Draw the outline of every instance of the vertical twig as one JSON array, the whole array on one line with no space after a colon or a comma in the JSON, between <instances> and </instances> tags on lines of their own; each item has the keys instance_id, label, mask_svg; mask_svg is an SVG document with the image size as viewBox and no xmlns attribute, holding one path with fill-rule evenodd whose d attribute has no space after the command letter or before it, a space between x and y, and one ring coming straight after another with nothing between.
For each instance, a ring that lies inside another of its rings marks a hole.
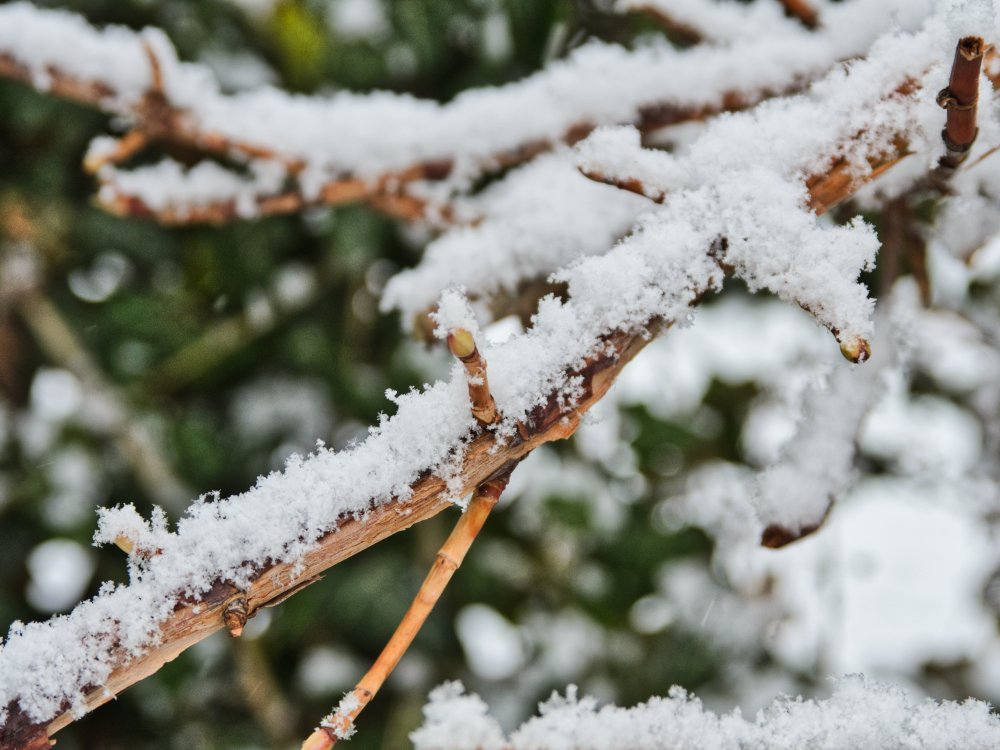
<instances>
[{"instance_id":1,"label":"vertical twig","mask_svg":"<svg viewBox=\"0 0 1000 750\"><path fill-rule=\"evenodd\" d=\"M965 159L977 135L977 107L979 82L983 59L984 42L982 37L970 36L961 39L957 45L949 84L938 94L937 103L947 111L946 127L941 134L947 150L939 163L940 169L954 171Z\"/></svg>"},{"instance_id":2,"label":"vertical twig","mask_svg":"<svg viewBox=\"0 0 1000 750\"><path fill-rule=\"evenodd\" d=\"M490 392L487 376L486 361L478 349L471 333L467 329L458 328L448 334L447 341L450 352L461 361L466 371L473 416L483 425L491 425L499 419L495 402Z\"/></svg>"},{"instance_id":3,"label":"vertical twig","mask_svg":"<svg viewBox=\"0 0 1000 750\"><path fill-rule=\"evenodd\" d=\"M510 469L502 475L485 482L477 488L468 507L437 554L436 560L405 615L376 661L352 691L346 694L335 711L324 719L316 730L302 745L302 750L328 750L340 740L349 737L354 731L353 722L382 686L414 639L472 544L508 482Z\"/></svg>"}]
</instances>

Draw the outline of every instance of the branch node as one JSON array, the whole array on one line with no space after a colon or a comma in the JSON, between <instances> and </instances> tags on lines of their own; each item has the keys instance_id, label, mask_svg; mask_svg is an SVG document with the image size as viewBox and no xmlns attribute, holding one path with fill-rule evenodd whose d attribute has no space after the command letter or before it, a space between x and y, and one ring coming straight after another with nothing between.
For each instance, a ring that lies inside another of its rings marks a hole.
<instances>
[{"instance_id":1,"label":"branch node","mask_svg":"<svg viewBox=\"0 0 1000 750\"><path fill-rule=\"evenodd\" d=\"M248 610L249 606L245 594L240 593L231 601L226 606L223 613L223 618L225 625L231 636L235 638L241 636L249 614Z\"/></svg>"}]
</instances>

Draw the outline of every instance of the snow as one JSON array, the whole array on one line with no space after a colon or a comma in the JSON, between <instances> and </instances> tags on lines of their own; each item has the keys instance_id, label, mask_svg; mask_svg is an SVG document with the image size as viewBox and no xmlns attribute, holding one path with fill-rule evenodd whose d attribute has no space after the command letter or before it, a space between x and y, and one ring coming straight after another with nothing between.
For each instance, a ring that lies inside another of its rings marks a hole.
<instances>
[{"instance_id":1,"label":"snow","mask_svg":"<svg viewBox=\"0 0 1000 750\"><path fill-rule=\"evenodd\" d=\"M675 686L665 698L655 698L631 708L600 706L595 698L579 695L574 685L563 696L556 694L539 706L539 714L505 738L479 696L465 694L460 683L449 683L434 690L424 710L425 724L410 735L416 750L677 750L731 749L782 750L806 747L833 750L884 747L936 750L987 750L1000 742L1000 722L986 703L970 699L962 703L913 700L904 690L850 675L838 681L832 696L826 700L810 700L781 696L754 717L744 717L738 710L721 716L704 709L700 700Z\"/></svg>"},{"instance_id":2,"label":"snow","mask_svg":"<svg viewBox=\"0 0 1000 750\"><path fill-rule=\"evenodd\" d=\"M232 201L239 216L250 217L258 213L256 197L277 193L284 182L285 175L281 167L275 163L259 160L249 163L249 175L242 175L210 161L202 161L189 169L168 158L152 166L123 171L111 165L104 165L97 174L102 182L98 198L107 205L114 205L118 197L130 197L138 199L150 209L157 212L173 210L183 217L190 207Z\"/></svg>"},{"instance_id":3,"label":"snow","mask_svg":"<svg viewBox=\"0 0 1000 750\"><path fill-rule=\"evenodd\" d=\"M459 205L459 212L476 220L444 234L427 245L419 266L393 276L382 295L382 310L401 310L404 327L434 304L438 290L457 285L481 299L489 299L503 293L514 294L523 280L541 279L580 257L602 253L631 228L636 218L649 204L640 197L586 179L575 169L568 150L558 150L515 170L489 189Z\"/></svg>"},{"instance_id":4,"label":"snow","mask_svg":"<svg viewBox=\"0 0 1000 750\"><path fill-rule=\"evenodd\" d=\"M76 603L84 592L96 567L93 551L69 539L50 539L33 548L26 558L26 565L30 578L26 593L29 603L35 608L44 612L57 612L65 610Z\"/></svg>"},{"instance_id":5,"label":"snow","mask_svg":"<svg viewBox=\"0 0 1000 750\"><path fill-rule=\"evenodd\" d=\"M482 604L470 604L459 612L455 623L457 634L470 667L477 676L487 680L501 680L511 677L524 667L526 655L521 636L516 627L492 607Z\"/></svg>"},{"instance_id":6,"label":"snow","mask_svg":"<svg viewBox=\"0 0 1000 750\"><path fill-rule=\"evenodd\" d=\"M439 298L436 310L430 315L435 325L434 335L440 339L446 339L451 332L458 330L464 330L470 333L475 341L479 334L479 323L467 299L464 289L458 288L451 288L444 291Z\"/></svg>"},{"instance_id":7,"label":"snow","mask_svg":"<svg viewBox=\"0 0 1000 750\"><path fill-rule=\"evenodd\" d=\"M775 0L760 0L749 4L731 0L720 0L716 2L705 2L701 0L618 0L614 7L618 12L652 11L660 14L681 26L697 32L702 38L717 42L730 42L745 38L763 35L774 36L781 34L790 36L801 32L801 25L785 15L782 6Z\"/></svg>"},{"instance_id":8,"label":"snow","mask_svg":"<svg viewBox=\"0 0 1000 750\"><path fill-rule=\"evenodd\" d=\"M779 91L822 73L835 61L862 54L888 22L912 29L927 13L926 3L883 0L872 3L848 3L830 20L830 30L747 37L725 49L674 50L665 40L634 49L592 42L526 79L504 87L469 90L445 105L381 91L363 96L342 91L326 99L314 99L265 88L225 97L207 67L179 61L164 35L151 29L139 35L116 26L94 31L80 17L61 11L40 10L22 1L0 7L0 50L29 68L38 87L45 88L53 70L108 84L115 92L105 104L126 116L150 85L150 68L143 41L154 49L163 72L165 91L171 103L184 112L184 129L274 152L282 163L300 161L308 166L300 177L303 185L316 185L346 173L367 177L401 171L417 163L452 161L454 179L469 179L494 163L497 157L531 143L559 142L570 129L581 124L599 125L635 121L644 107L660 105L693 110L717 107L725 92L739 89L752 99L767 91ZM372 8L374 3L355 0L344 8ZM173 176L168 169L164 174L169 189Z\"/></svg>"},{"instance_id":9,"label":"snow","mask_svg":"<svg viewBox=\"0 0 1000 750\"><path fill-rule=\"evenodd\" d=\"M283 159L306 161L303 186L346 173L374 176L429 160L452 159L457 177L469 178L524 143L559 140L572 125L633 122L646 104L698 107L717 104L725 90L775 91L819 74L838 59L868 51L867 58L839 67L800 96L772 100L747 113L717 117L694 141L672 154L642 150L636 130L600 128L574 151L575 164L611 177L640 178L663 205L584 180L564 149L515 172L460 208L480 223L456 229L432 244L424 264L387 285L383 303L413 317L438 300L438 334L460 327L479 333L479 319L467 300L515 290L521 282L542 277L566 286L567 298L544 297L527 331L477 342L490 364L490 384L500 412L499 441L514 437L517 421L554 395L565 405L581 397L581 378L569 374L603 349L602 339L615 330L645 336L658 323L684 322L701 296L722 286L724 264L753 290L763 289L806 308L850 350L873 335L872 302L857 276L874 261L877 243L873 229L858 219L838 227L819 220L807 206L806 180L843 157L860 175L902 135L926 168L940 156L940 112L926 92L946 76L954 41L940 23L884 36L867 50L892 7L891 21L905 27L920 20L924 4L873 3L830 6L820 33L787 31L780 44L767 36L736 40L729 46L680 52L660 42L633 51L594 42L511 87L470 91L445 105L384 93L313 99L262 89L230 97L220 95L203 67L179 63L162 34L91 29L74 16L15 3L0 7L0 49L26 64L41 87L54 69L109 82L116 91L109 108L127 113L150 84L143 39L154 47L164 69L166 94L197 130L276 149ZM95 542L132 541L129 585L111 585L64 617L12 627L0 651L0 707L16 700L31 721L48 722L67 702L74 714L83 712L82 690L107 683L115 651L136 656L157 643L159 628L183 597L197 599L220 580L244 589L269 562L295 562L346 517L362 518L371 507L396 502L404 512L413 482L427 471L454 481L474 428L463 371L456 365L449 381L389 397L397 407L362 441L336 453L321 444L237 496L202 495L172 529L161 510L144 520L130 505L101 510ZM513 747L658 747L664 731L674 748L715 733L720 747L852 746L870 744L947 747L950 736L963 736L962 747L996 746L999 728L982 705L912 704L900 692L850 679L827 703L781 701L754 721L710 715L680 691L632 710L601 708L586 699L556 699L511 738ZM705 498L693 519L731 537L737 555L749 554L745 535L772 521L799 528L815 522L852 480L853 438L878 382L872 362L863 377L842 363L829 391L806 394L807 429L762 476L756 498L748 473L724 470L690 493ZM104 167L102 190L138 196L153 209L183 211L188 203L235 199L239 215L253 215L257 196L278 190L286 174L279 159L250 161L246 176L206 161L188 170L171 161L130 172ZM435 694L425 728L413 735L418 747L456 746L451 721L484 749L504 740L481 703L452 686ZM545 674L574 673L592 649L602 649L601 632L584 614L570 610L542 624L559 640ZM65 419L81 406L72 381L60 371L42 371L31 393L52 419ZM911 429L868 432L870 450L890 458L913 448ZM481 658L481 672L508 673L519 656L508 628L505 653ZM974 445L951 445L969 467L976 462ZM953 543L966 528L937 518ZM938 424L965 430L937 404ZM746 582L765 567L759 563L732 578ZM614 464L596 436L588 449ZM473 610L473 626L498 628ZM772 353L751 351L747 359L768 362ZM936 443L922 452L930 469ZM898 90L909 79L920 96ZM644 627L666 621L662 611Z\"/></svg>"},{"instance_id":10,"label":"snow","mask_svg":"<svg viewBox=\"0 0 1000 750\"><path fill-rule=\"evenodd\" d=\"M128 506L102 511L96 541L108 544L121 534L134 540L137 547L161 551L149 557L130 556L131 583L127 586L106 585L99 596L76 607L69 615L40 623L13 624L0 654L0 706L16 699L31 719L44 722L57 713L63 700L69 700L75 714L82 712L81 689L107 681L116 647L123 653L137 655L158 641L158 625L171 614L180 595L197 598L217 580L227 580L239 587L247 586L256 568L266 561L294 561L345 516L363 514L373 503L406 502L413 482L428 466L442 473L454 458L452 453L476 423L467 409L466 385L460 380L397 397L398 413L372 430L368 441L340 453L321 448L309 456L290 458L283 474L273 473L259 479L255 488L235 497L202 496L170 532L161 512L149 523ZM36 675L31 681L20 678L26 674Z\"/></svg>"}]
</instances>

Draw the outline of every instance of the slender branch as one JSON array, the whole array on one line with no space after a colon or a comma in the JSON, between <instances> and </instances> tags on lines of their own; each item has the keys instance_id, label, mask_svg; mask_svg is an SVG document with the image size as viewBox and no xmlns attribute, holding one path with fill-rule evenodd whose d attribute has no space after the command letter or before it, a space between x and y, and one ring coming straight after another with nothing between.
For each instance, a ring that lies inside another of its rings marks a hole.
<instances>
[{"instance_id":1,"label":"slender branch","mask_svg":"<svg viewBox=\"0 0 1000 750\"><path fill-rule=\"evenodd\" d=\"M954 170L966 159L977 134L977 111L979 83L985 47L982 37L969 36L960 40L957 45L949 83L938 95L937 101L947 112L946 126L942 134L947 151L940 161L940 166L946 170Z\"/></svg>"},{"instance_id":2,"label":"slender branch","mask_svg":"<svg viewBox=\"0 0 1000 750\"><path fill-rule=\"evenodd\" d=\"M378 658L352 691L346 695L335 711L325 718L302 746L302 750L328 750L340 740L350 737L354 731L354 721L376 694L409 647L456 571L461 565L467 553L507 484L512 466L505 474L483 483L475 491L469 505L438 552L435 561L411 605Z\"/></svg>"},{"instance_id":3,"label":"slender branch","mask_svg":"<svg viewBox=\"0 0 1000 750\"><path fill-rule=\"evenodd\" d=\"M824 172L807 177L806 184L809 191L809 206L818 216L824 214L858 190L861 186L877 178L908 155L906 143L896 138L890 151L883 155L869 160L867 170L859 176L857 166L843 157L837 160ZM659 187L648 185L638 178L619 175L610 175L590 169L581 169L582 173L589 178L645 197L657 204L663 204L669 195Z\"/></svg>"},{"instance_id":4,"label":"slender branch","mask_svg":"<svg viewBox=\"0 0 1000 750\"><path fill-rule=\"evenodd\" d=\"M112 426L112 439L120 455L133 470L136 477L149 495L165 505L176 507L182 498L190 497L191 493L175 474L163 454L155 438L141 422L135 419L125 399L105 377L56 306L41 291L33 289L20 295L16 302L16 309L36 340L52 361L74 374L92 395L110 404L116 417Z\"/></svg>"},{"instance_id":5,"label":"slender branch","mask_svg":"<svg viewBox=\"0 0 1000 750\"><path fill-rule=\"evenodd\" d=\"M565 116L562 132L551 136L551 128L520 134L521 142L501 145L492 153L458 154L448 142L440 144L441 156L385 170L381 175L358 175L348 154L346 164L309 162L287 144L299 141L292 135L278 141L259 131L256 141L234 135L227 127L170 99L170 76L189 77L189 65L169 60L169 43L162 39L156 54L147 33L136 36L127 52L138 60L143 51L150 69L146 91L118 91L112 82L101 80L93 73L75 74L60 56L40 60L20 59L14 51L0 49L0 76L23 82L47 92L124 117L133 123L132 130L117 142L104 142L88 156L86 168L100 171L100 204L112 213L153 219L166 224L220 223L250 216L294 213L314 205L333 205L361 201L400 219L449 218L449 206L430 205L407 189L410 183L420 180L440 180L450 175L459 160L465 173L472 159L475 169L491 173L524 162L560 143L574 143L598 125L630 121L644 132L750 107L767 98L796 91L825 70L822 61L800 60L795 44L781 44L787 59L770 79L749 90L723 90L716 92L685 92L679 84L669 83L634 101L624 100L617 116L580 111ZM240 191L240 200L232 195L194 202L182 195L164 203L161 189L156 200L128 188L111 167L151 143L174 145L211 157L244 161L261 160L276 168L284 177L284 185ZM664 59L653 63L681 69L664 81L683 81L685 67L697 70L707 64L704 55L687 58L684 53L664 52ZM253 93L243 99L209 91L219 107L231 109L233 122L244 105L253 111ZM521 105L522 81L497 89L495 107ZM440 124L446 133L455 126L454 116L470 97L440 107ZM735 64L759 47L759 41L747 40L747 46L711 53L731 56ZM37 11L39 24L65 22L66 14ZM103 43L102 31L74 29L91 44ZM299 181L311 169L310 179L321 182L306 189ZM315 99L315 116L329 116L320 99ZM416 144L420 153L436 150L430 142ZM428 139L439 138L438 128L428 127ZM624 66L621 75L632 75L633 67ZM394 140L395 131L386 130L386 140ZM309 103L296 100L296 108Z\"/></svg>"},{"instance_id":6,"label":"slender branch","mask_svg":"<svg viewBox=\"0 0 1000 750\"><path fill-rule=\"evenodd\" d=\"M479 351L472 335L468 330L459 328L448 334L447 341L449 349L453 355L461 361L466 371L470 400L472 404L472 414L481 425L488 425L495 423L499 418L495 401L490 392L487 376L487 362Z\"/></svg>"},{"instance_id":7,"label":"slender branch","mask_svg":"<svg viewBox=\"0 0 1000 750\"><path fill-rule=\"evenodd\" d=\"M796 19L808 29L815 29L819 27L819 14L808 0L779 0L785 11L788 16Z\"/></svg>"}]
</instances>

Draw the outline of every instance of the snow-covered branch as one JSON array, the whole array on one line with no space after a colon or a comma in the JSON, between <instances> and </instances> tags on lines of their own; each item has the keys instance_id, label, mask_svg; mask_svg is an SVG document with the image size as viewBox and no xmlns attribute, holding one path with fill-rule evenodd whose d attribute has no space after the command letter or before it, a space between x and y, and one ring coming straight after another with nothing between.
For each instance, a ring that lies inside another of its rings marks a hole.
<instances>
[{"instance_id":1,"label":"snow-covered branch","mask_svg":"<svg viewBox=\"0 0 1000 750\"><path fill-rule=\"evenodd\" d=\"M359 95L343 92L326 99L296 96L268 88L226 96L206 67L179 61L170 42L155 29L137 33L117 27L95 30L78 17L61 11L42 11L20 1L0 8L0 75L28 82L36 88L93 105L126 118L142 136L127 144L99 138L87 158L101 180L100 202L111 211L152 217L166 223L219 222L265 214L296 212L309 205L370 201L377 207L410 219L442 210L408 194L406 186L413 182L446 180L459 189L478 175L522 162L563 141L575 141L597 126L632 123L644 131L751 106L775 94L799 89L839 61L864 54L889 18L906 28L915 28L927 14L927 4L886 0L866 4L856 0L836 9L820 33L782 25L763 35L742 38L724 46L700 46L679 52L663 41L631 50L593 42L525 80L501 87L470 90L444 105L389 93ZM112 166L116 158L126 157L150 141L176 142L208 155L234 159L246 165L245 175L217 165L200 165L188 171L170 161L128 174Z\"/></svg>"},{"instance_id":2,"label":"snow-covered branch","mask_svg":"<svg viewBox=\"0 0 1000 750\"><path fill-rule=\"evenodd\" d=\"M869 358L873 303L857 276L872 265L878 243L873 229L858 218L843 226L819 221L817 215L907 157L894 189L906 189L940 161L942 115L932 95L947 78L956 36L938 19L917 32L897 31L874 42L850 2L826 10L821 31L785 30L781 45L766 37L680 52L659 43L633 51L594 43L516 85L468 92L445 106L389 94L308 99L270 90L223 96L201 67L177 62L163 36L110 29L100 32L66 14L42 12L18 3L0 9L0 66L4 73L131 117L140 131L245 161L247 176L204 163L188 171L170 162L125 174L107 160L102 169L112 205L177 221L259 214L271 199L284 210L344 200L404 201L400 186L434 176L460 187L484 171L511 164L609 123L663 123L664 113L717 111L733 89L759 98L817 77L842 57L866 56L825 76L800 95L769 100L750 112L717 119L688 147L672 154L642 149L636 128L598 128L570 154L562 150L510 174L504 181L456 208L480 219L437 240L418 269L402 276L387 289L385 303L413 317L443 299L436 313L443 335L477 329L457 284L480 300L543 277L566 292L541 298L529 329L501 344L452 347L464 364L456 364L451 379L391 399L398 405L362 442L338 453L321 447L235 497L201 496L172 532L161 514L142 520L131 506L103 511L95 540L129 549L130 584L106 588L65 617L13 627L0 653L0 749L49 747L48 736L224 625L282 600L342 559L439 511L512 466L545 441L567 438L624 367L653 337L679 322L730 274L806 309L837 336L845 356L858 363ZM571 169L573 163L616 184L635 186L657 204L589 181ZM980 141L1000 142L994 94L980 123ZM972 733L996 731L975 704L962 715ZM803 527L804 510L774 508L768 522ZM670 717L692 711L709 723L698 707L678 695L665 702ZM562 203L542 205L542 185L565 192ZM783 704L769 722L795 710L813 711L813 704ZM118 144L92 154L93 159L131 149ZM583 728L591 712L567 708ZM746 723L747 737L763 728Z\"/></svg>"}]
</instances>

